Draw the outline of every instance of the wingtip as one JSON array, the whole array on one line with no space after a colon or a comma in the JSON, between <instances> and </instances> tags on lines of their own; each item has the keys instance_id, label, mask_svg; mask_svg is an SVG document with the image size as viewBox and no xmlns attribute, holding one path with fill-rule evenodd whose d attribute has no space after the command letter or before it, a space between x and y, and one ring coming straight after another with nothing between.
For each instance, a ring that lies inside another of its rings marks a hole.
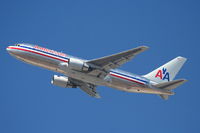
<instances>
[{"instance_id":1,"label":"wingtip","mask_svg":"<svg viewBox=\"0 0 200 133\"><path fill-rule=\"evenodd\" d=\"M97 93L94 97L98 99L100 99L102 97L98 94Z\"/></svg>"},{"instance_id":2,"label":"wingtip","mask_svg":"<svg viewBox=\"0 0 200 133\"><path fill-rule=\"evenodd\" d=\"M149 49L149 47L144 45L139 47L146 50L147 49Z\"/></svg>"}]
</instances>

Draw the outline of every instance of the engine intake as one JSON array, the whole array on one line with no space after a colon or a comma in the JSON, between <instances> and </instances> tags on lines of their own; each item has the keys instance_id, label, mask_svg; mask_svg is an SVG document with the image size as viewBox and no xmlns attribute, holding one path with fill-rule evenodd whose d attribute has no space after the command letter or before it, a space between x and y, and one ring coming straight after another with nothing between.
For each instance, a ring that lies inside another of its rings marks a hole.
<instances>
[{"instance_id":1,"label":"engine intake","mask_svg":"<svg viewBox=\"0 0 200 133\"><path fill-rule=\"evenodd\" d=\"M66 88L76 88L77 86L73 84L69 81L68 77L62 76L54 75L51 81L51 84L61 87Z\"/></svg>"}]
</instances>

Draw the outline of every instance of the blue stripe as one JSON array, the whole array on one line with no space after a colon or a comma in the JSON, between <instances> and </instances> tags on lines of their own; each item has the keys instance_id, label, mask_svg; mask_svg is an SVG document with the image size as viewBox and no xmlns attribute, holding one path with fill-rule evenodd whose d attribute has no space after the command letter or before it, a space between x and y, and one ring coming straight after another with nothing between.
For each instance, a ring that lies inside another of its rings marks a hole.
<instances>
[{"instance_id":1,"label":"blue stripe","mask_svg":"<svg viewBox=\"0 0 200 133\"><path fill-rule=\"evenodd\" d=\"M68 60L69 58L64 57L51 53L50 53L40 50L37 49L24 46L20 46L20 47L29 49L33 50L47 54L61 58L66 59Z\"/></svg>"},{"instance_id":2,"label":"blue stripe","mask_svg":"<svg viewBox=\"0 0 200 133\"><path fill-rule=\"evenodd\" d=\"M109 72L115 73L126 77L127 77L140 81L145 83L149 83L147 81L140 79L130 76L120 73L112 71Z\"/></svg>"}]
</instances>

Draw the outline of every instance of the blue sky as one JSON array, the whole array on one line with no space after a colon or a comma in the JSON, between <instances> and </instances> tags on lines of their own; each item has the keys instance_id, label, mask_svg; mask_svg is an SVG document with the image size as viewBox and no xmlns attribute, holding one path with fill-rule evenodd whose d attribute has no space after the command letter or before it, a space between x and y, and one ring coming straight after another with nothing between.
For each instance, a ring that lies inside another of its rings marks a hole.
<instances>
[{"instance_id":1,"label":"blue sky","mask_svg":"<svg viewBox=\"0 0 200 133\"><path fill-rule=\"evenodd\" d=\"M103 0L99 1L63 0L19 0L15 1L7 0L1 0L0 9L0 47L1 65L0 110L0 133L53 133L57 132L62 133L70 132L105 133L119 133L123 132L130 133L136 132L163 133L175 132L188 133L188 132L199 133L200 110L199 97L200 91L198 82L199 76L199 70L200 18L200 3L196 0L170 0L166 1L154 0L120 0ZM168 101L164 101L155 95L128 93L123 92L107 87L99 87L98 90L102 96L102 99L95 99L88 96L78 89L64 88L57 87L50 84L51 77L56 73L23 63L13 58L6 52L5 48L10 45L23 42L32 43L87 59L92 59L111 54L142 45L148 45L150 49L138 56L133 60L120 68L141 75L147 73L177 56L183 56L189 59L177 77L178 78L185 78L190 81L175 90L176 95L171 97Z\"/></svg>"}]
</instances>

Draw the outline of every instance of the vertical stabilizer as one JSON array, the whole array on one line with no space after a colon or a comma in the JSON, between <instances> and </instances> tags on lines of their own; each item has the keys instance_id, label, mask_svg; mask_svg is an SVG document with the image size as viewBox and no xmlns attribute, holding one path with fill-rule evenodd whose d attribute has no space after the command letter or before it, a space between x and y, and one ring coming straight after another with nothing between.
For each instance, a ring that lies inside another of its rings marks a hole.
<instances>
[{"instance_id":1,"label":"vertical stabilizer","mask_svg":"<svg viewBox=\"0 0 200 133\"><path fill-rule=\"evenodd\" d=\"M143 76L146 78L147 78L156 83L160 83L172 81L175 77L183 65L186 61L187 59L183 57L179 56L160 67L149 73Z\"/></svg>"}]
</instances>

